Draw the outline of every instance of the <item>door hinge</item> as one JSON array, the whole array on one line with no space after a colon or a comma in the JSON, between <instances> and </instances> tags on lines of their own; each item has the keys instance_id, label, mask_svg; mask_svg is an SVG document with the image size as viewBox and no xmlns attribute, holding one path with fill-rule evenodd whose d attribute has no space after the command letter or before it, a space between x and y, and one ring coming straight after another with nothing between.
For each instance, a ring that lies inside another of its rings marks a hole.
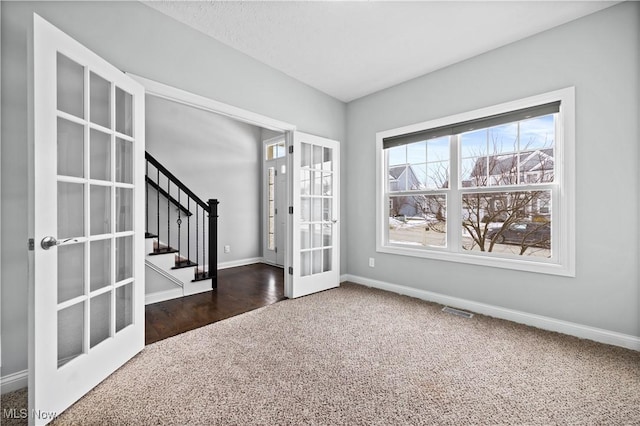
<instances>
[{"instance_id":1,"label":"door hinge","mask_svg":"<svg viewBox=\"0 0 640 426\"><path fill-rule=\"evenodd\" d=\"M275 247L274 250L275 253L279 252L278 251L277 247Z\"/></svg>"},{"instance_id":2,"label":"door hinge","mask_svg":"<svg viewBox=\"0 0 640 426\"><path fill-rule=\"evenodd\" d=\"M29 251L33 251L35 247L35 243L33 238L29 238L28 241L28 249Z\"/></svg>"},{"instance_id":3,"label":"door hinge","mask_svg":"<svg viewBox=\"0 0 640 426\"><path fill-rule=\"evenodd\" d=\"M294 150L294 148L292 144L290 147L289 145L289 153L292 154L293 154Z\"/></svg>"},{"instance_id":4,"label":"door hinge","mask_svg":"<svg viewBox=\"0 0 640 426\"><path fill-rule=\"evenodd\" d=\"M293 275L293 268L291 267L289 267L288 271L289 275Z\"/></svg>"},{"instance_id":5,"label":"door hinge","mask_svg":"<svg viewBox=\"0 0 640 426\"><path fill-rule=\"evenodd\" d=\"M289 209L289 214L293 214L293 206L290 206Z\"/></svg>"},{"instance_id":6,"label":"door hinge","mask_svg":"<svg viewBox=\"0 0 640 426\"><path fill-rule=\"evenodd\" d=\"M274 214L277 215L278 214L278 210L276 207L274 210Z\"/></svg>"}]
</instances>

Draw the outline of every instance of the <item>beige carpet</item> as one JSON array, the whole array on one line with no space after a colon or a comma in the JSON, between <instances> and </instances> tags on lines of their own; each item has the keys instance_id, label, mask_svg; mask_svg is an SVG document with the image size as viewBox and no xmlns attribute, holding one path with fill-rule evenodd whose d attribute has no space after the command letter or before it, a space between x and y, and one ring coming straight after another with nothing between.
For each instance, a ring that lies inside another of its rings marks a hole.
<instances>
[{"instance_id":1,"label":"beige carpet","mask_svg":"<svg viewBox=\"0 0 640 426\"><path fill-rule=\"evenodd\" d=\"M532 424L619 425L640 424L640 353L477 315L470 320L441 312L441 306L352 284L344 284L341 288L295 300L288 300L153 344L60 416L55 424L133 425L138 424L269 425L331 425Z\"/></svg>"}]
</instances>

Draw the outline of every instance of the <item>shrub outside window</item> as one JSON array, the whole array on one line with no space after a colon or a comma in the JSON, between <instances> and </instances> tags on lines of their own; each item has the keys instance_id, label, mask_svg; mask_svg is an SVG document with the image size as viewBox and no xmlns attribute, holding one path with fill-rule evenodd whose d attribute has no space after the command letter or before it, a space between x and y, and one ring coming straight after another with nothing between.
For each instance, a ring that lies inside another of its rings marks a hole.
<instances>
[{"instance_id":1,"label":"shrub outside window","mask_svg":"<svg viewBox=\"0 0 640 426\"><path fill-rule=\"evenodd\" d=\"M377 251L570 276L575 274L574 215L574 89L570 88L491 107L378 133L377 232Z\"/></svg>"}]
</instances>

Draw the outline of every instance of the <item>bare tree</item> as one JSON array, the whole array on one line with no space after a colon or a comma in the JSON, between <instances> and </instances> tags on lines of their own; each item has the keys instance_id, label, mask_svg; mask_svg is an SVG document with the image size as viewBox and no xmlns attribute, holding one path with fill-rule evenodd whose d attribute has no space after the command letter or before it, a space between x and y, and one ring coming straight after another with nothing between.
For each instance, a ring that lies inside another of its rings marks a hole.
<instances>
[{"instance_id":1,"label":"bare tree","mask_svg":"<svg viewBox=\"0 0 640 426\"><path fill-rule=\"evenodd\" d=\"M546 190L521 191L512 189L504 192L470 192L463 195L462 204L464 214L462 225L472 240L471 246L466 248L470 250L476 248L481 251L492 252L497 243L507 242L520 247L519 254L523 255L530 247L546 248L550 247L549 217L550 193ZM494 154L477 157L473 169L469 174L470 178L465 185L469 187L492 187L510 185L543 183L553 181L553 149L531 149L515 150L509 153L502 153L494 143ZM524 232L514 232L512 226L519 223L526 223L530 225L514 228Z\"/></svg>"}]
</instances>

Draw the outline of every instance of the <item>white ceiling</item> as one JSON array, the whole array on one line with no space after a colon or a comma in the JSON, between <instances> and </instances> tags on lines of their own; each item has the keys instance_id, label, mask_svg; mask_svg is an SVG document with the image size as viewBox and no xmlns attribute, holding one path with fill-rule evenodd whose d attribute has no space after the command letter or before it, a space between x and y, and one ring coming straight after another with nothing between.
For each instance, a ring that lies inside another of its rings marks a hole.
<instances>
[{"instance_id":1,"label":"white ceiling","mask_svg":"<svg viewBox=\"0 0 640 426\"><path fill-rule=\"evenodd\" d=\"M613 5L619 1L433 1L411 2L397 1L379 2L375 1L279 2L243 1L146 1L147 5L212 37L304 83L345 102L350 101L546 30Z\"/></svg>"}]
</instances>

